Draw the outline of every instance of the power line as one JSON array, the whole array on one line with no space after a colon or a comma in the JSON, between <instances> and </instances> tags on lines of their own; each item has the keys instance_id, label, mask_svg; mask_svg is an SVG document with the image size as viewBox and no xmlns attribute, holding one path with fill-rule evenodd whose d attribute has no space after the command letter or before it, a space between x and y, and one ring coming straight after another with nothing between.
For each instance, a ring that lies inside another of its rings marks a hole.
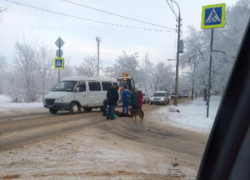
<instances>
[{"instance_id":1,"label":"power line","mask_svg":"<svg viewBox=\"0 0 250 180\"><path fill-rule=\"evenodd\" d=\"M79 19L92 22L103 24L115 26L128 28L140 30L152 31L161 32L172 32L168 30L153 29L145 28L143 28L137 27L124 25L111 23L100 21L95 20L91 19L84 18L76 16L71 15L58 12L45 9L25 4L16 2L9 0L3 0L5 1L19 5L20 5L31 8L47 12L61 15L77 19Z\"/></svg>"},{"instance_id":2,"label":"power line","mask_svg":"<svg viewBox=\"0 0 250 180\"><path fill-rule=\"evenodd\" d=\"M171 6L168 0L166 0L167 3L169 7L176 17L177 17L177 16L174 10Z\"/></svg>"},{"instance_id":3,"label":"power line","mask_svg":"<svg viewBox=\"0 0 250 180\"><path fill-rule=\"evenodd\" d=\"M123 18L130 20L131 20L142 23L155 26L167 29L174 30L175 30L175 29L159 25L143 21L128 17L120 15L106 11L98 9L91 7L81 4L77 3L67 0L62 0L62 1L76 5L86 8L97 11L108 14Z\"/></svg>"}]
</instances>

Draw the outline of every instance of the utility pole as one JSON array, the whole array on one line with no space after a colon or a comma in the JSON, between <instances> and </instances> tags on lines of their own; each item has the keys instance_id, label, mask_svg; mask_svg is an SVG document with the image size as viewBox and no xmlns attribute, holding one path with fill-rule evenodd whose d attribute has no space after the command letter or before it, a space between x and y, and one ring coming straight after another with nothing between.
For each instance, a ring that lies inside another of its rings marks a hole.
<instances>
[{"instance_id":1,"label":"utility pole","mask_svg":"<svg viewBox=\"0 0 250 180\"><path fill-rule=\"evenodd\" d=\"M99 60L99 55L100 51L99 51L101 39L98 37L96 37L97 47L97 60L98 60L97 64L98 62L97 67L97 75L99 78L99 63L100 65Z\"/></svg>"},{"instance_id":2,"label":"utility pole","mask_svg":"<svg viewBox=\"0 0 250 180\"><path fill-rule=\"evenodd\" d=\"M178 104L178 77L179 71L178 73L179 69L179 50L180 34L180 25L181 27L180 22L181 24L180 10L179 6L174 0L170 0L176 4L179 10L178 22L178 26L177 41L177 55L176 62L177 60L176 65L176 73L175 88L175 94L174 105L177 106Z\"/></svg>"},{"instance_id":3,"label":"utility pole","mask_svg":"<svg viewBox=\"0 0 250 180\"><path fill-rule=\"evenodd\" d=\"M145 88L144 86L145 92L146 93L147 92L146 85L146 79L147 81L146 76L146 63L148 56L148 54L146 53L144 61L144 80Z\"/></svg>"},{"instance_id":4,"label":"utility pole","mask_svg":"<svg viewBox=\"0 0 250 180\"><path fill-rule=\"evenodd\" d=\"M194 62L194 66L193 69L194 67L193 72L193 77L191 78L193 78L192 82L193 80L192 85L192 93L191 100L195 99L194 98L194 85L195 79L194 81L195 71L195 60ZM196 98L197 98L197 97L196 96Z\"/></svg>"}]
</instances>

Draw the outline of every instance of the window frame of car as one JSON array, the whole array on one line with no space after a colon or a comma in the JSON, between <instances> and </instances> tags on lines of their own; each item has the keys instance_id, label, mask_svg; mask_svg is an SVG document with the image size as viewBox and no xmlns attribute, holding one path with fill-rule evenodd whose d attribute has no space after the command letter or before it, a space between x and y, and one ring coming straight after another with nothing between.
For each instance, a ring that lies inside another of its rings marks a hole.
<instances>
[{"instance_id":1,"label":"window frame of car","mask_svg":"<svg viewBox=\"0 0 250 180\"><path fill-rule=\"evenodd\" d=\"M86 92L87 90L87 86L85 81L79 81L76 87L79 87L79 92ZM85 85L85 90L81 91L80 90L80 86L83 86L81 85Z\"/></svg>"},{"instance_id":2,"label":"window frame of car","mask_svg":"<svg viewBox=\"0 0 250 180\"><path fill-rule=\"evenodd\" d=\"M101 82L99 81L88 81L88 88L89 92L101 92L102 90ZM99 83L100 87L100 89L96 90L91 90L91 84L94 83Z\"/></svg>"},{"instance_id":3,"label":"window frame of car","mask_svg":"<svg viewBox=\"0 0 250 180\"><path fill-rule=\"evenodd\" d=\"M110 81L103 81L101 82L102 90L103 91L108 91L112 86L112 82ZM104 88L103 84L107 84L110 83L110 87L106 90L104 90Z\"/></svg>"}]
</instances>

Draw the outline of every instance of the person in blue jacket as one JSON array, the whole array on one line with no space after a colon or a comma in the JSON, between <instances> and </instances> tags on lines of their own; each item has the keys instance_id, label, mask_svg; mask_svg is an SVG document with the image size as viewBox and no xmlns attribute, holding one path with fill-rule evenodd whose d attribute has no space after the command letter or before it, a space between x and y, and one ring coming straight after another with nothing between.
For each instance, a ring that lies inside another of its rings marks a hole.
<instances>
[{"instance_id":1,"label":"person in blue jacket","mask_svg":"<svg viewBox=\"0 0 250 180\"><path fill-rule=\"evenodd\" d=\"M128 114L128 110L130 95L130 91L128 90L126 85L124 85L124 89L122 95L123 110L123 114L124 113Z\"/></svg>"}]
</instances>

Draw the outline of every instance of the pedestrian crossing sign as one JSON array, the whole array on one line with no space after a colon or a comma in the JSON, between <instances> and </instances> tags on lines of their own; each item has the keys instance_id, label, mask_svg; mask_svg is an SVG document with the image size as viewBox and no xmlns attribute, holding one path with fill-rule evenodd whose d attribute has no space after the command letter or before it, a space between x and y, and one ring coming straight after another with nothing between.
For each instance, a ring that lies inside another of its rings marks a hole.
<instances>
[{"instance_id":1,"label":"pedestrian crossing sign","mask_svg":"<svg viewBox=\"0 0 250 180\"><path fill-rule=\"evenodd\" d=\"M226 5L224 2L223 4L219 4L213 5L203 6L202 9L202 23L201 28L203 29L220 28L225 26L225 13Z\"/></svg>"},{"instance_id":2,"label":"pedestrian crossing sign","mask_svg":"<svg viewBox=\"0 0 250 180\"><path fill-rule=\"evenodd\" d=\"M54 58L54 69L64 69L64 58Z\"/></svg>"}]
</instances>

